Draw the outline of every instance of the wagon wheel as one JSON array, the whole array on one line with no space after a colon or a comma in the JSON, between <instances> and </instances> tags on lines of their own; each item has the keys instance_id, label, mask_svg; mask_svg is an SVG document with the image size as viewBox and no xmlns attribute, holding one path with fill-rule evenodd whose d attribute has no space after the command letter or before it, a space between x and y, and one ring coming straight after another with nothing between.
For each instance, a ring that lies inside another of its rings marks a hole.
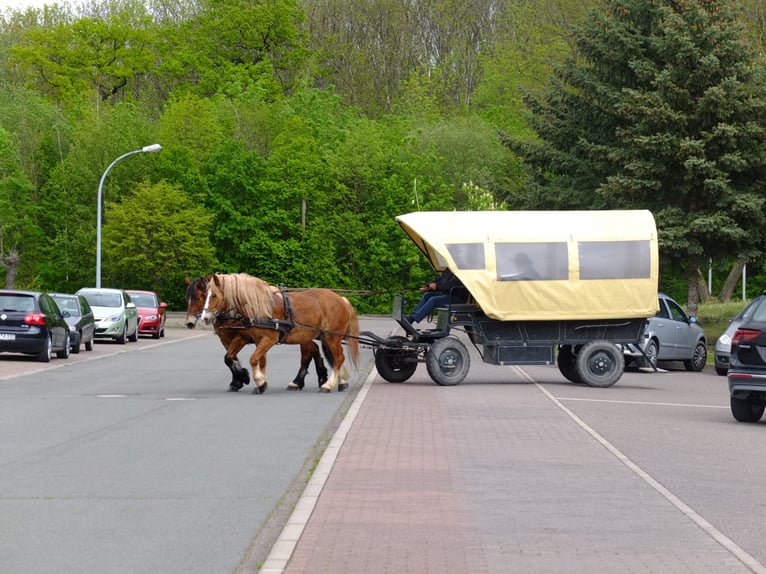
<instances>
[{"instance_id":1,"label":"wagon wheel","mask_svg":"<svg viewBox=\"0 0 766 574\"><path fill-rule=\"evenodd\" d=\"M557 365L561 373L565 378L574 383L581 384L584 382L578 375L575 366L576 358L571 345L562 345L559 349L557 357Z\"/></svg>"},{"instance_id":2,"label":"wagon wheel","mask_svg":"<svg viewBox=\"0 0 766 574\"><path fill-rule=\"evenodd\" d=\"M374 354L375 358L375 364L378 372L382 378L391 383L397 383L404 382L410 378L416 370L418 360L416 351L400 349L381 348L375 350ZM387 339L387 342L397 342L407 341L406 337L395 336Z\"/></svg>"},{"instance_id":3,"label":"wagon wheel","mask_svg":"<svg viewBox=\"0 0 766 574\"><path fill-rule=\"evenodd\" d=\"M426 364L429 375L436 383L442 386L453 386L459 384L466 376L470 367L470 356L464 344L455 337L447 337L437 340L432 343L426 357Z\"/></svg>"},{"instance_id":4,"label":"wagon wheel","mask_svg":"<svg viewBox=\"0 0 766 574\"><path fill-rule=\"evenodd\" d=\"M576 357L575 364L576 373L584 383L594 387L609 387L616 383L622 375L624 370L624 357L622 351L614 344L604 341L592 341L584 345Z\"/></svg>"}]
</instances>

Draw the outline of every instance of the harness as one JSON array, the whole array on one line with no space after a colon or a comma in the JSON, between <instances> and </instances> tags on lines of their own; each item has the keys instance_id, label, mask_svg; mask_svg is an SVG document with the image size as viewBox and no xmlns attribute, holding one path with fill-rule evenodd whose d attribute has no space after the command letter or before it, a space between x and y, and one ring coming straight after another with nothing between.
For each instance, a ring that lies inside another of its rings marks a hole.
<instances>
[{"instance_id":1,"label":"harness","mask_svg":"<svg viewBox=\"0 0 766 574\"><path fill-rule=\"evenodd\" d=\"M296 325L294 320L292 308L286 286L280 286L279 289L283 298L285 313L285 319L267 318L257 318L245 317L235 311L230 310L216 316L214 322L217 326L221 322L234 320L243 324L242 328L248 328L253 327L276 330L279 332L278 339L278 343L282 343L287 336ZM233 328L231 327L222 327L225 328Z\"/></svg>"}]
</instances>

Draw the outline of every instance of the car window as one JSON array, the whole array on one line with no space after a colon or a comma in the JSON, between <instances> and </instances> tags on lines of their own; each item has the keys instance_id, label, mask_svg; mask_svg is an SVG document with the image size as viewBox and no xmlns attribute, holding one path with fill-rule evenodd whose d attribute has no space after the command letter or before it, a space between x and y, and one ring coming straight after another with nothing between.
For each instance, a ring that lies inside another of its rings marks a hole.
<instances>
[{"instance_id":1,"label":"car window","mask_svg":"<svg viewBox=\"0 0 766 574\"><path fill-rule=\"evenodd\" d=\"M122 307L122 301L120 293L83 293L84 297L86 298L90 305L98 307L109 307L118 308Z\"/></svg>"},{"instance_id":2,"label":"car window","mask_svg":"<svg viewBox=\"0 0 766 574\"><path fill-rule=\"evenodd\" d=\"M760 304L754 307L749 317L749 320L761 322L766 322L766 304L763 304L763 299Z\"/></svg>"},{"instance_id":3,"label":"car window","mask_svg":"<svg viewBox=\"0 0 766 574\"><path fill-rule=\"evenodd\" d=\"M670 300L666 300L670 314L671 318L678 321L687 321L688 317L681 307L674 301Z\"/></svg>"},{"instance_id":4,"label":"car window","mask_svg":"<svg viewBox=\"0 0 766 574\"><path fill-rule=\"evenodd\" d=\"M91 313L91 310L87 300L83 297L80 297L79 300L80 305L82 310L82 314L85 315Z\"/></svg>"},{"instance_id":5,"label":"car window","mask_svg":"<svg viewBox=\"0 0 766 574\"><path fill-rule=\"evenodd\" d=\"M54 297L54 299L58 305L61 311L68 311L72 315L76 316L80 315L79 305L75 299L70 297Z\"/></svg>"},{"instance_id":6,"label":"car window","mask_svg":"<svg viewBox=\"0 0 766 574\"><path fill-rule=\"evenodd\" d=\"M45 295L41 295L39 300L40 306L43 312L50 317L54 317L60 313L53 299Z\"/></svg>"},{"instance_id":7,"label":"car window","mask_svg":"<svg viewBox=\"0 0 766 574\"><path fill-rule=\"evenodd\" d=\"M744 321L749 317L751 312L756 308L762 299L760 298L756 298L745 307L733 320L740 320Z\"/></svg>"},{"instance_id":8,"label":"car window","mask_svg":"<svg viewBox=\"0 0 766 574\"><path fill-rule=\"evenodd\" d=\"M131 293L130 296L131 300L139 307L157 307L158 305L157 300L155 296L150 294L139 294Z\"/></svg>"},{"instance_id":9,"label":"car window","mask_svg":"<svg viewBox=\"0 0 766 574\"><path fill-rule=\"evenodd\" d=\"M661 318L666 318L666 319L670 318L667 308L662 298L658 298L658 305L659 309L655 316Z\"/></svg>"},{"instance_id":10,"label":"car window","mask_svg":"<svg viewBox=\"0 0 766 574\"><path fill-rule=\"evenodd\" d=\"M30 312L35 310L34 298L29 295L22 295L12 294L10 295L0 295L0 310L8 312Z\"/></svg>"}]
</instances>

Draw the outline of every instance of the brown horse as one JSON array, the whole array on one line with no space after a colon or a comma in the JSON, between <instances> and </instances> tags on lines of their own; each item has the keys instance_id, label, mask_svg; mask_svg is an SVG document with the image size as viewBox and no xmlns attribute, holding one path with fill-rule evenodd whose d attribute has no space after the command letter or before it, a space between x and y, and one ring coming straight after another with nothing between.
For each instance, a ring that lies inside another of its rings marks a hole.
<instances>
[{"instance_id":1,"label":"brown horse","mask_svg":"<svg viewBox=\"0 0 766 574\"><path fill-rule=\"evenodd\" d=\"M236 392L249 382L249 372L239 363L238 354L247 344L253 343L257 345L262 336L255 329L245 328L242 318L233 313L226 313L217 317L213 324L214 331L226 350L224 361L232 374L232 379L229 386L229 391ZM318 347L314 341L300 343L301 355L301 361L298 373L288 388L292 390L302 390L305 385L305 377L308 373L310 362L314 360L320 386L328 380L328 373L323 361ZM209 275L193 280L185 278L187 286L186 294L187 310L185 321L186 326L191 329L195 327L204 305L206 288L213 277ZM265 355L261 367L265 371Z\"/></svg>"},{"instance_id":2,"label":"brown horse","mask_svg":"<svg viewBox=\"0 0 766 574\"><path fill-rule=\"evenodd\" d=\"M302 343L318 338L322 343L324 354L332 369L329 380L320 387L320 391L345 390L348 385L348 372L344 364L345 360L342 343L346 339L352 363L356 366L359 356L358 319L352 305L347 299L328 289L313 289L289 293L275 288L259 278L243 273L233 274L215 274L208 283L205 302L201 318L208 322L230 310L246 318L253 327L246 330L257 329L261 337L250 360L256 387L253 392L263 393L267 387L265 367L261 361L271 347L281 342Z\"/></svg>"}]
</instances>

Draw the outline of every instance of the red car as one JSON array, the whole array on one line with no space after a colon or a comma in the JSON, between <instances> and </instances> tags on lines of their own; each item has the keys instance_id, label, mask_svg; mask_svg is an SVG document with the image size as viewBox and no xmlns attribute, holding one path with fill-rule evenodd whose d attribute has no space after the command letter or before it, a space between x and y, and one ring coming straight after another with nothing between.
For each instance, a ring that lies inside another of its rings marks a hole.
<instances>
[{"instance_id":1,"label":"red car","mask_svg":"<svg viewBox=\"0 0 766 574\"><path fill-rule=\"evenodd\" d=\"M157 339L164 336L167 303L160 301L156 293L151 291L137 290L126 290L132 301L136 306L139 317L139 324L138 331L139 335L150 335Z\"/></svg>"}]
</instances>

